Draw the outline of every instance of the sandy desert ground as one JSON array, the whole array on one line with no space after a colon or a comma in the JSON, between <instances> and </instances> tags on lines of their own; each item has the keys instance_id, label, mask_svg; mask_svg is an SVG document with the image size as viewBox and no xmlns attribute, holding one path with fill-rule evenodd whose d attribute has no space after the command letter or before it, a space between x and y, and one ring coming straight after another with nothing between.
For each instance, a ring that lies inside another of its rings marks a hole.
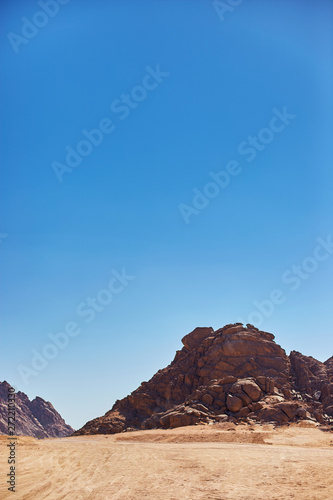
<instances>
[{"instance_id":1,"label":"sandy desert ground","mask_svg":"<svg viewBox=\"0 0 333 500\"><path fill-rule=\"evenodd\" d=\"M215 425L198 426L166 430L139 431L115 435L84 436L56 439L37 440L29 437L19 437L17 451L17 485L15 494L7 491L5 475L7 471L7 437L0 436L0 452L1 476L0 497L6 499L41 500L45 499L120 500L172 500L187 499L217 500L240 499L244 500L333 499L333 434L314 428L306 428L295 425L274 429L271 425L251 427L226 423Z\"/></svg>"}]
</instances>

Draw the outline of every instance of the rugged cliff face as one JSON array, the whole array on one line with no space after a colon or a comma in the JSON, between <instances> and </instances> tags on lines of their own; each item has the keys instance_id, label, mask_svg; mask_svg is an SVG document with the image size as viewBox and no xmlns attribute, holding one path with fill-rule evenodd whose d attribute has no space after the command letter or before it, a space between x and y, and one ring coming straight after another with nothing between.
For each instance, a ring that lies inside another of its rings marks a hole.
<instances>
[{"instance_id":1,"label":"rugged cliff face","mask_svg":"<svg viewBox=\"0 0 333 500\"><path fill-rule=\"evenodd\" d=\"M322 363L312 357L305 356L298 352L294 351L290 352L291 370L295 388L302 393L305 400L310 402L315 400L318 412L322 411L324 413L333 417L333 357L329 358L326 362ZM319 408L318 401L321 405Z\"/></svg>"},{"instance_id":2,"label":"rugged cliff face","mask_svg":"<svg viewBox=\"0 0 333 500\"><path fill-rule=\"evenodd\" d=\"M51 403L46 401L39 397L37 397L31 402L25 393L19 391L15 395L15 434L20 435L34 436L38 438L55 437L66 437L74 432L71 426L67 425L64 420L54 408ZM8 399L8 390L11 386L5 381L0 383L0 434L8 434L8 408L7 403Z\"/></svg>"},{"instance_id":3,"label":"rugged cliff face","mask_svg":"<svg viewBox=\"0 0 333 500\"><path fill-rule=\"evenodd\" d=\"M259 330L252 325L232 324L215 331L211 328L197 328L182 339L184 346L181 351L177 351L175 358L169 366L157 372L150 381L144 383L130 395L115 403L112 409L102 417L92 420L74 434L116 433L134 429L164 428L195 424L201 422L233 420L238 419L252 421L273 421L280 424L299 419L312 420L323 424L333 422L333 387L332 380L333 362L331 357L325 364L294 352L288 357L283 349L274 342L274 335Z\"/></svg>"}]
</instances>

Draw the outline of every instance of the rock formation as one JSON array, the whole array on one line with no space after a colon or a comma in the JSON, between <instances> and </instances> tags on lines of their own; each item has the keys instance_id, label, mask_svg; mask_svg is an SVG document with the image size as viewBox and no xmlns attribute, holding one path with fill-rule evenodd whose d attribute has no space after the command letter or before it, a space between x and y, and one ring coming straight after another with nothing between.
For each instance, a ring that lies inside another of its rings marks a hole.
<instances>
[{"instance_id":1,"label":"rock formation","mask_svg":"<svg viewBox=\"0 0 333 500\"><path fill-rule=\"evenodd\" d=\"M54 408L51 403L46 401L39 397L34 398L31 402L25 393L19 391L15 395L15 435L22 435L33 436L38 438L57 437L64 437L72 434L74 430L71 426L67 425L61 416ZM5 381L0 383L0 434L8 434L8 390L11 386Z\"/></svg>"},{"instance_id":2,"label":"rock formation","mask_svg":"<svg viewBox=\"0 0 333 500\"><path fill-rule=\"evenodd\" d=\"M128 396L114 404L113 408L103 416L88 422L74 435L104 433L116 433L135 429L168 428L207 422L244 420L249 421L274 422L278 425L302 419L322 424L333 424L333 386L332 381L333 357L323 363L295 352L288 357L283 349L274 342L274 335L262 331L249 324L245 327L238 322L215 331L211 328L197 328L182 339L184 346L176 355L171 364L158 372L147 382L142 382L141 386Z\"/></svg>"}]
</instances>

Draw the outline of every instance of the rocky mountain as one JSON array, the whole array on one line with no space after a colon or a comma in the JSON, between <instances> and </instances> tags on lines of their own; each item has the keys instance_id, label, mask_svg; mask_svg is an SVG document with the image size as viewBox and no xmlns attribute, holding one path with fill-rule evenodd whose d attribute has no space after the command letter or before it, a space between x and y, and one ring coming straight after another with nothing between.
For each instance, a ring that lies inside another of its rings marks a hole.
<instances>
[{"instance_id":1,"label":"rocky mountain","mask_svg":"<svg viewBox=\"0 0 333 500\"><path fill-rule=\"evenodd\" d=\"M20 435L34 436L38 438L57 437L66 437L74 432L71 426L67 425L64 420L54 408L51 403L46 401L37 396L34 400L30 401L27 395L20 391L15 394L15 434ZM8 390L11 386L5 381L0 383L0 434L8 434Z\"/></svg>"},{"instance_id":2,"label":"rocky mountain","mask_svg":"<svg viewBox=\"0 0 333 500\"><path fill-rule=\"evenodd\" d=\"M291 352L290 357L274 340L274 335L260 330L249 324L245 327L237 322L215 331L211 328L197 328L182 339L184 347L178 352L170 365L159 371L147 382L142 382L141 386L125 398L115 403L111 410L104 415L85 424L75 435L103 433L116 433L135 429L168 428L207 422L244 420L249 421L274 422L279 425L292 421L305 420L314 423L333 425L333 357L323 363L296 352Z\"/></svg>"}]
</instances>

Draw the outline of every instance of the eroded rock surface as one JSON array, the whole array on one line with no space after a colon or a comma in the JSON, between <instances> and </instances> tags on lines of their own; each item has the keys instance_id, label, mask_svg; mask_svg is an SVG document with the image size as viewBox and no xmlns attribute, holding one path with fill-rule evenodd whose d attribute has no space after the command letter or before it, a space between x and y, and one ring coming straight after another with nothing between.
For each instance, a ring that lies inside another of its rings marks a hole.
<instances>
[{"instance_id":1,"label":"eroded rock surface","mask_svg":"<svg viewBox=\"0 0 333 500\"><path fill-rule=\"evenodd\" d=\"M333 388L332 384L333 358L323 363L294 352L288 357L285 352L274 340L274 335L260 330L249 324L245 327L238 323L226 326L216 331L211 328L197 328L182 339L184 346L176 355L171 364L158 372L147 382L143 382L139 388L123 399L115 403L112 409L103 416L89 422L74 434L116 433L132 429L169 428L205 422L246 420L251 421L274 422L278 425L301 419L326 424L333 423Z\"/></svg>"}]
</instances>

